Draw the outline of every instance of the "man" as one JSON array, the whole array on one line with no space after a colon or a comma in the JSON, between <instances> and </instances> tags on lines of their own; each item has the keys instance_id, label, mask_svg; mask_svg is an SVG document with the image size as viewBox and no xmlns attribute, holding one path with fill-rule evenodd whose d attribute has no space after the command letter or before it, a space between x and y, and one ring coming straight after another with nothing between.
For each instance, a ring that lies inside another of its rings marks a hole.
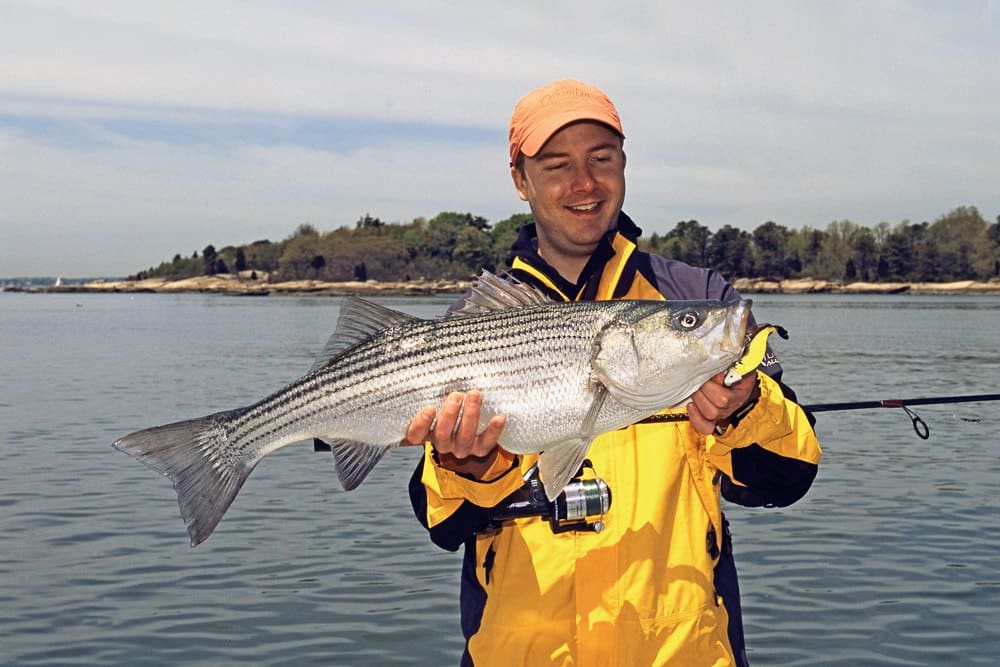
<instances>
[{"instance_id":1,"label":"man","mask_svg":"<svg viewBox=\"0 0 1000 667\"><path fill-rule=\"evenodd\" d=\"M537 455L516 456L496 446L504 425L503 415L492 415L482 433L476 433L483 399L478 392L455 393L417 413L407 433L408 444L428 443L409 487L414 510L437 544L452 551L465 545L461 595L462 628L467 642L462 664L687 665L746 665L736 574L720 496L744 505L786 506L803 496L813 481L821 453L809 420L780 381L781 368L771 356L762 368L727 388L719 375L703 385L685 406L664 411L665 416L597 437L588 454L594 472L610 486L614 501L603 521L605 530L554 532L549 522L534 516L490 525L492 509L521 486ZM513 275L559 299L733 299L738 296L719 274L637 251L635 241L641 230L621 211L625 194L623 132L616 108L602 91L583 83L563 79L528 94L516 104L510 127L510 171L518 195L530 206L535 223L522 228L510 255Z\"/></svg>"}]
</instances>

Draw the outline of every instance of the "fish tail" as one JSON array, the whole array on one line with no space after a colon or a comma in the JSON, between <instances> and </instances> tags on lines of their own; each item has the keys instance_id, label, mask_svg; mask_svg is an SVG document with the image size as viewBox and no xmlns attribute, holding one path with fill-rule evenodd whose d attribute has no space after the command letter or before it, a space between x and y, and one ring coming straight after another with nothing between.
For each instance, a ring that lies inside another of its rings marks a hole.
<instances>
[{"instance_id":1,"label":"fish tail","mask_svg":"<svg viewBox=\"0 0 1000 667\"><path fill-rule=\"evenodd\" d=\"M177 494L181 513L186 524L192 548L207 539L231 504L258 461L244 458L234 454L227 427L230 422L245 410L233 410L195 419L142 430L126 436L113 443L114 448L130 455L170 479Z\"/></svg>"}]
</instances>

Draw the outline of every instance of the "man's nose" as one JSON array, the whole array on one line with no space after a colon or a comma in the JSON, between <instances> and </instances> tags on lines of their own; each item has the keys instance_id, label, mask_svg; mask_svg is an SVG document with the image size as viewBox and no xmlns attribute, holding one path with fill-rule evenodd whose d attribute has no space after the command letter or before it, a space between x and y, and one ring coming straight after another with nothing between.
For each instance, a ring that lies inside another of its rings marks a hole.
<instances>
[{"instance_id":1,"label":"man's nose","mask_svg":"<svg viewBox=\"0 0 1000 667\"><path fill-rule=\"evenodd\" d=\"M588 161L584 161L583 163L575 167L572 174L573 179L572 184L573 191L588 191L593 190L596 184L593 174L591 165Z\"/></svg>"}]
</instances>

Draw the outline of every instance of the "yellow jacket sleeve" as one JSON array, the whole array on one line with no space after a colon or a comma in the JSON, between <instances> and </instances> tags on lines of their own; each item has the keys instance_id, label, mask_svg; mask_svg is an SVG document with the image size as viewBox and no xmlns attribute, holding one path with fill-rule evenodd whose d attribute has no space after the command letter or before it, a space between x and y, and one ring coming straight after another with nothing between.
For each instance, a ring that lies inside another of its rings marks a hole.
<instances>
[{"instance_id":1,"label":"yellow jacket sleeve","mask_svg":"<svg viewBox=\"0 0 1000 667\"><path fill-rule=\"evenodd\" d=\"M706 437L706 449L712 463L736 486L749 487L750 491L735 493L735 501L744 504L787 505L801 497L811 484L822 454L820 446L807 416L799 405L785 397L780 385L768 375L758 372L760 395L756 405L734 426L727 429L722 435Z\"/></svg>"},{"instance_id":2,"label":"yellow jacket sleeve","mask_svg":"<svg viewBox=\"0 0 1000 667\"><path fill-rule=\"evenodd\" d=\"M468 502L482 508L492 508L523 485L523 480L519 472L518 457L501 449L493 464L484 475L482 480L477 480L437 465L432 448L428 443L425 447L423 465L420 480L426 492L426 519L428 528L433 528L452 516L464 502Z\"/></svg>"}]
</instances>

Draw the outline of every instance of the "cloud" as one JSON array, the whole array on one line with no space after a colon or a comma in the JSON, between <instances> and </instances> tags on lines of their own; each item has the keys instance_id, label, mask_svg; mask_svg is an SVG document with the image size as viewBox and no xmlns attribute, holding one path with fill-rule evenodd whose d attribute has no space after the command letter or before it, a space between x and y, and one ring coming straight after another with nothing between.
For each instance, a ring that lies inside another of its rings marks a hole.
<instances>
[{"instance_id":1,"label":"cloud","mask_svg":"<svg viewBox=\"0 0 1000 667\"><path fill-rule=\"evenodd\" d=\"M471 211L495 220L526 209L513 193L504 161L508 115L518 95L549 80L571 75L601 85L615 99L626 125L629 187L626 208L647 231L668 231L677 220L695 218L714 229L728 223L750 229L768 219L794 227L850 218L860 224L931 219L957 205L977 205L989 218L999 213L1000 79L994 71L1000 55L995 1L953 4L896 1L872 4L771 2L709 4L628 2L582 10L578 3L505 3L503 10L476 4L383 2L338 4L299 2L7 2L0 34L6 53L0 64L0 275L126 273L205 246L283 237L305 220L324 228L351 223L366 211L385 220L406 220L447 210Z\"/></svg>"},{"instance_id":2,"label":"cloud","mask_svg":"<svg viewBox=\"0 0 1000 667\"><path fill-rule=\"evenodd\" d=\"M368 211L384 220L407 222L418 216L432 216L442 210L471 210L468 200L497 219L511 214L511 194L495 187L508 171L491 146L460 143L395 143L391 146L359 148L345 152L309 148L291 144L263 145L236 144L220 149L214 145L177 145L165 142L122 140L83 148L41 144L26 137L0 133L0 150L17 166L0 171L7 190L19 194L0 214L2 228L23 231L8 239L0 253L0 266L16 266L26 258L41 257L59 274L63 266L86 265L86 273L134 272L180 253L186 255L207 245L239 244L263 238L280 239L304 221L325 229L352 223ZM491 163L496 168L456 170L454 165ZM7 268L7 275L25 273Z\"/></svg>"}]
</instances>

